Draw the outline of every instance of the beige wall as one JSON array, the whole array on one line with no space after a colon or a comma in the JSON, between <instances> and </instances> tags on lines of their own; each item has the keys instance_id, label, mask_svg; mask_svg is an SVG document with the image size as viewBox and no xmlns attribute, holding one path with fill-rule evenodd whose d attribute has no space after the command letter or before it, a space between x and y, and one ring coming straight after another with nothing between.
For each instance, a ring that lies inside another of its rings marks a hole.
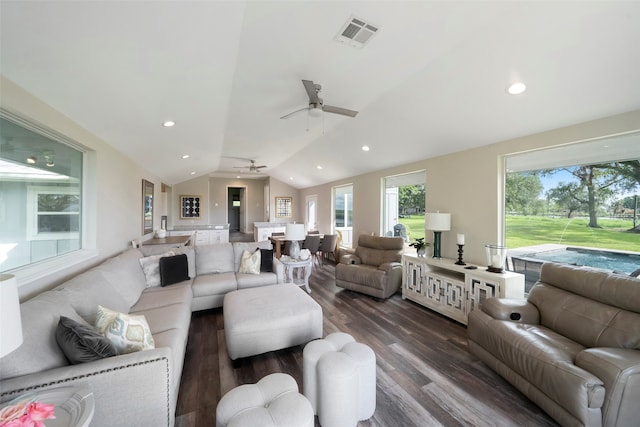
<instances>
[{"instance_id":1,"label":"beige wall","mask_svg":"<svg viewBox=\"0 0 640 427\"><path fill-rule=\"evenodd\" d=\"M96 175L85 184L93 185L94 191L86 196L93 214L85 216L95 229L95 239L90 239L90 249L95 249L97 256L69 267L48 274L43 277L33 277L28 281L19 279L20 293L21 298L25 298L43 290L50 288L70 277L129 247L133 239L140 238L142 231L142 179L146 179L154 183L154 200L161 200L161 181L137 163L122 154L56 110L37 99L4 77L0 76L0 83L2 90L0 101L2 108L29 121L51 129L75 141L90 151L89 162ZM154 209L154 228L160 228L160 209ZM152 237L149 233L145 238ZM131 144L137 143L132 139Z\"/></svg>"},{"instance_id":2,"label":"beige wall","mask_svg":"<svg viewBox=\"0 0 640 427\"><path fill-rule=\"evenodd\" d=\"M269 191L270 217L264 219L273 222L304 222L304 197L301 198L299 190L285 183L274 178L269 178ZM275 197L292 197L292 218L279 218L275 216Z\"/></svg>"},{"instance_id":3,"label":"beige wall","mask_svg":"<svg viewBox=\"0 0 640 427\"><path fill-rule=\"evenodd\" d=\"M319 227L322 232L331 231L331 190L333 186L352 183L354 188L354 241L359 234L381 233L382 203L381 181L384 177L425 169L427 174L426 193L426 212L451 212L452 230L442 234L442 256L449 258L457 258L456 233L465 233L465 260L479 264L485 263L484 244L503 242L503 223L501 214L503 201L503 160L505 155L576 142L615 134L640 130L640 110L629 113L554 130L435 158L428 159L405 165L301 190L300 198L314 194L318 196L319 212ZM427 241L433 241L433 234L427 231Z\"/></svg>"}]
</instances>

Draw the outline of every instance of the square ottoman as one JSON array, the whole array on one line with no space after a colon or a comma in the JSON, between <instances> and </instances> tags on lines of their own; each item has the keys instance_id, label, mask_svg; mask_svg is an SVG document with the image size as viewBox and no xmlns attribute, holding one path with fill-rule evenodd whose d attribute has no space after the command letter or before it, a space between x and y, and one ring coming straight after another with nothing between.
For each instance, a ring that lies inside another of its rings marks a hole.
<instances>
[{"instance_id":1,"label":"square ottoman","mask_svg":"<svg viewBox=\"0 0 640 427\"><path fill-rule=\"evenodd\" d=\"M294 283L281 284L238 290L227 293L224 298L223 306L224 329L228 353L232 360L303 344L323 336L323 319L321 306Z\"/></svg>"}]
</instances>

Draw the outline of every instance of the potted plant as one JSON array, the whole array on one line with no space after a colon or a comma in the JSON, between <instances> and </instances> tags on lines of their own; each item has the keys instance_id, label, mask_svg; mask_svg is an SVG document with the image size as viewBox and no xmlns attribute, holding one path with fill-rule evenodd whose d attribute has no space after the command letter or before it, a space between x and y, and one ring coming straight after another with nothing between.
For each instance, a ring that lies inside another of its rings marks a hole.
<instances>
[{"instance_id":1,"label":"potted plant","mask_svg":"<svg viewBox=\"0 0 640 427\"><path fill-rule=\"evenodd\" d=\"M417 254L418 256L423 257L425 256L426 248L426 247L430 245L428 242L424 242L424 238L416 238L414 242L408 245L415 248L416 248Z\"/></svg>"}]
</instances>

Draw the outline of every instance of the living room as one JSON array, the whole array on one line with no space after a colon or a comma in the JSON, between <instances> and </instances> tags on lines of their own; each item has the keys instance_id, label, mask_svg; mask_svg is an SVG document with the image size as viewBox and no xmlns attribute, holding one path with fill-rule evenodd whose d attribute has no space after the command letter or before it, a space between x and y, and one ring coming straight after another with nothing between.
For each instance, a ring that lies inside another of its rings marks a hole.
<instances>
[{"instance_id":1,"label":"living room","mask_svg":"<svg viewBox=\"0 0 640 427\"><path fill-rule=\"evenodd\" d=\"M285 83L278 81L278 90L284 85L292 95L278 104L278 114L268 116L282 130L280 142L268 134L271 146L256 138L249 142L237 139L191 146L181 138L153 149L153 140L166 141L160 122L171 112L149 108L148 113L138 115L126 108L129 99L146 97L134 88L154 73L147 67L132 80L130 89L114 82L117 98L103 98L104 92L88 92L82 96L56 78L56 73L66 73L70 68L47 70L45 57L37 54L38 64L30 65L25 54L10 46L22 13L16 2L1 2L3 48L0 104L4 113L65 137L84 148L88 176L83 183L83 249L51 262L17 270L20 296L22 301L51 288L126 250L132 240L152 238L152 233L142 234L140 183L143 179L154 183L154 198L161 201L163 184L168 185L173 202L164 210L154 209L153 228L159 228L163 214L168 216L170 225L180 224L176 198L183 194L200 194L206 207L205 217L193 223L226 222L223 191L217 192L222 186L254 186L257 179L216 176L217 170L181 163L184 147L192 148L191 157L227 170L241 164L220 158L249 156L265 144L264 163L278 166L265 169L258 188L270 187L269 197L255 190L249 199L259 213L255 221L268 221L265 211L275 212L275 196L292 197L292 221L305 222L304 199L317 195L318 229L327 233L333 228L332 188L350 183L353 187L353 235L380 234L383 205L382 178L425 169L427 178L427 210L451 213L451 231L442 234L442 255L446 258L457 258L456 234L465 234L465 259L480 265L485 261L484 244L504 242L503 206L504 158L508 155L640 131L640 96L635 78L640 72L635 45L639 30L620 22L621 33L598 53L612 51L585 84L566 95L560 89L577 70L561 71L560 55L548 57L544 73L561 76L548 91L546 101L535 108L526 104L544 84L544 79L530 80L528 91L518 98L504 93L510 78L506 69L492 88L505 99L495 111L474 92L472 108L456 111L470 101L465 95L455 99L437 96L427 110L409 109L409 119L397 117L405 106L389 92L349 98L349 87L359 80L352 76L346 82L324 76L334 64L322 66L299 64L299 71L287 75ZM317 79L323 84L326 102L360 110L359 117L313 122L309 132L305 114L297 121L279 120L292 107L308 103L300 79ZM229 111L206 107L206 115L196 112L203 101L182 103L171 99L188 112L176 121L175 131L189 122L188 113L193 112L194 121L215 122L197 129L202 136L221 131ZM248 81L244 73L233 79L234 60L229 63L214 90L224 103L251 104L251 98L231 98L235 85L259 86L272 84L260 76ZM427 136L413 136L424 128L406 130L407 121L428 121L432 127L446 115L453 137L440 128ZM609 19L638 17L638 3L614 2L611 10L603 6ZM237 104L229 120L260 129L264 119L248 107L243 116ZM401 80L404 92L411 92L425 76L407 67ZM104 123L95 127L88 118L74 114L77 108L101 113L112 109L114 116L103 115ZM344 121L363 120L370 129L353 145L353 132ZM147 129L142 139L121 121L122 116L142 121ZM359 146L366 143L388 160L383 164L369 159ZM371 123L383 119L373 113L383 102L388 119L385 132ZM565 54L573 46L581 46L578 31L562 42ZM231 38L241 45L242 11L232 16L238 28ZM262 11L248 1L247 21L253 22ZM70 63L83 62L76 52L56 52ZM397 139L411 139L416 151L406 154ZM584 26L593 29L596 12L587 8ZM382 31L390 31L380 11L375 12ZM24 11L42 19L35 2ZM454 80L429 84L455 87L459 84ZM92 81L94 86L111 86L107 79ZM315 167L315 162L323 162L325 175ZM486 53L481 52L471 58L480 62ZM66 97L81 107L60 102ZM382 32L371 41L384 41ZM592 34L587 40L592 43L600 36ZM366 48L353 54L366 57ZM609 31L617 21L606 21ZM310 140L303 139L305 133L314 133ZM40 49L40 42L25 45ZM103 64L110 71L101 77L118 71ZM468 10L460 20L471 19ZM261 45L265 56L272 50ZM465 83L458 89L463 92L469 89ZM593 64L583 58L579 65ZM300 176L300 181L290 180L289 176ZM329 38L338 30L331 28ZM418 51L422 44L410 47Z\"/></svg>"}]
</instances>

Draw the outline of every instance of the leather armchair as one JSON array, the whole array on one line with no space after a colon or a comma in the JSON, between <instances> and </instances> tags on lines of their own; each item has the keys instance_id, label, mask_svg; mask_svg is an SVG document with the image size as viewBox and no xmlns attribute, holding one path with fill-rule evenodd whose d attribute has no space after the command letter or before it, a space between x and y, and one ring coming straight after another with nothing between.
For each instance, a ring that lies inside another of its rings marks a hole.
<instances>
[{"instance_id":1,"label":"leather armchair","mask_svg":"<svg viewBox=\"0 0 640 427\"><path fill-rule=\"evenodd\" d=\"M335 269L336 285L343 288L363 293L374 297L386 299L398 291L402 281L402 267L401 263L404 246L404 241L402 237L386 237L362 235L358 239L358 243L354 253L343 255Z\"/></svg>"}]
</instances>

